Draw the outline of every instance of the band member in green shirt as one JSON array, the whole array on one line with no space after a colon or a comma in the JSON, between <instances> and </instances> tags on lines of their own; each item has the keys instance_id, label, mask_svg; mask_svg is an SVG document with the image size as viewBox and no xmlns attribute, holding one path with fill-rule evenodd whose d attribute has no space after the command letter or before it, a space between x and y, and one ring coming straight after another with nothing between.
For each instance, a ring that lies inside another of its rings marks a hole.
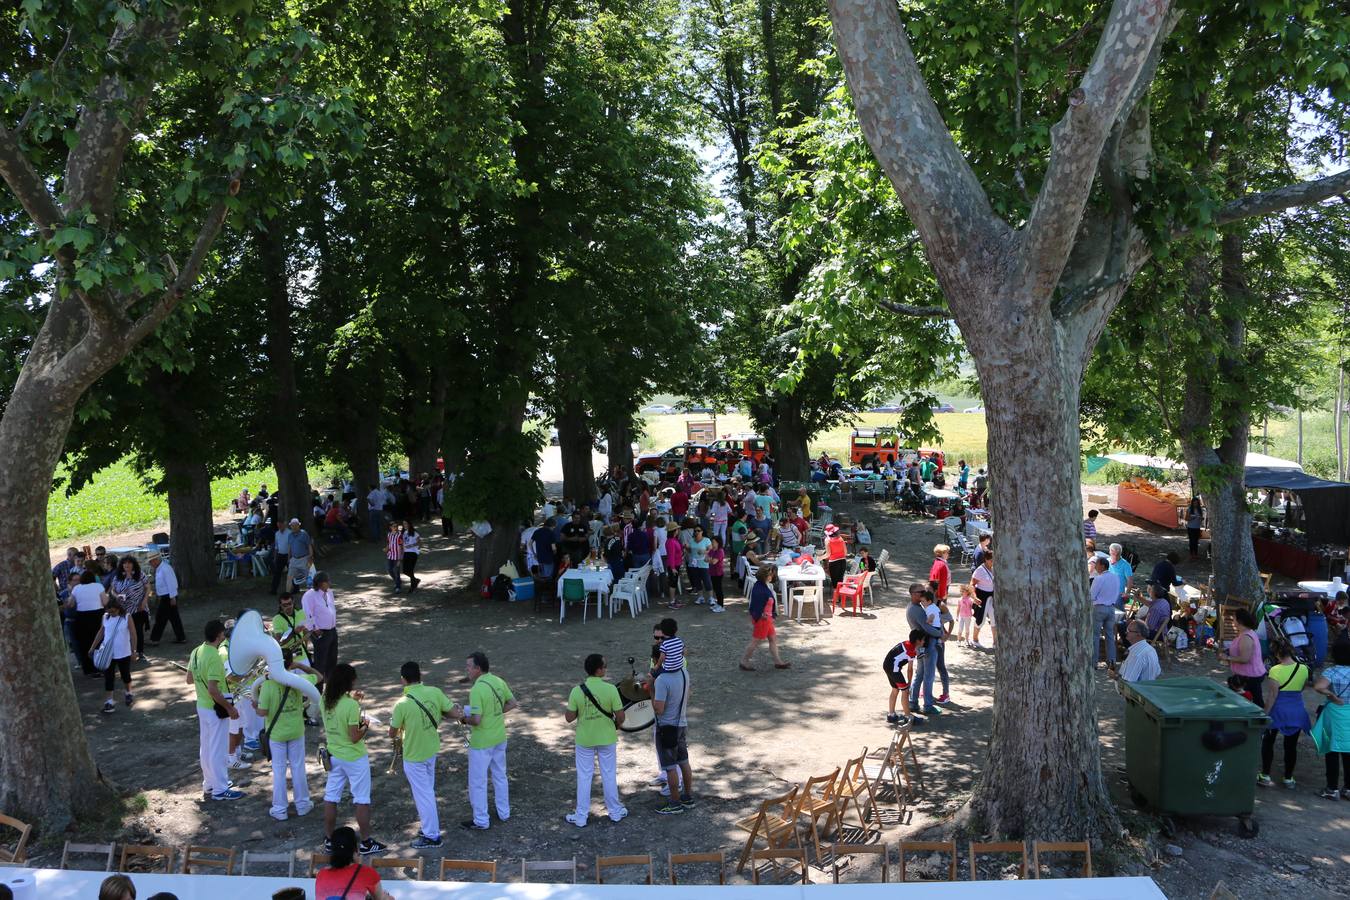
<instances>
[{"instance_id":1,"label":"band member in green shirt","mask_svg":"<svg viewBox=\"0 0 1350 900\"><path fill-rule=\"evenodd\" d=\"M404 696L394 707L390 725L390 738L402 741L403 766L421 822L421 832L411 845L413 849L441 848L442 841L435 795L435 766L440 747L439 724L447 715L455 719L462 718L463 711L449 700L442 689L423 683L419 664L414 661L404 662L400 670Z\"/></svg>"},{"instance_id":2,"label":"band member in green shirt","mask_svg":"<svg viewBox=\"0 0 1350 900\"><path fill-rule=\"evenodd\" d=\"M472 830L486 830L489 826L487 803L487 781L490 773L498 818L505 823L510 817L509 793L506 769L507 740L504 714L519 707L505 681L489 672L489 659L480 651L476 651L466 659L466 673L473 683L470 694L470 703L461 719L463 723L471 726L468 783L473 819L461 822L461 827Z\"/></svg>"}]
</instances>

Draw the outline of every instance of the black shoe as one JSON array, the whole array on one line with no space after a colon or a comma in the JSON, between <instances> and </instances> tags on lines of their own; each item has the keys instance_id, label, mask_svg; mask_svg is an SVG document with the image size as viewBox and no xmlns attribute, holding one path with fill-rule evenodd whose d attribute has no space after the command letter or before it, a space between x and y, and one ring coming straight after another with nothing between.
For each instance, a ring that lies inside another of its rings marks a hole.
<instances>
[{"instance_id":1,"label":"black shoe","mask_svg":"<svg viewBox=\"0 0 1350 900\"><path fill-rule=\"evenodd\" d=\"M360 842L358 849L361 855L371 855L384 852L388 850L388 846L372 838L368 838Z\"/></svg>"},{"instance_id":2,"label":"black shoe","mask_svg":"<svg viewBox=\"0 0 1350 900\"><path fill-rule=\"evenodd\" d=\"M460 823L460 828L467 830L488 830L488 826L478 826L471 820L465 820Z\"/></svg>"}]
</instances>

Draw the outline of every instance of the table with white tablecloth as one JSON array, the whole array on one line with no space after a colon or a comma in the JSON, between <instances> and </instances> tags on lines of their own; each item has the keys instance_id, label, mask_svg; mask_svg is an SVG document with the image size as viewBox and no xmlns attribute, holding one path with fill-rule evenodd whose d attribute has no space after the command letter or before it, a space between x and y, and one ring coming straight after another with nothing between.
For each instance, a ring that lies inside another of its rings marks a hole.
<instances>
[{"instance_id":1,"label":"table with white tablecloth","mask_svg":"<svg viewBox=\"0 0 1350 900\"><path fill-rule=\"evenodd\" d=\"M1339 579L1331 581L1298 581L1298 587L1302 590L1314 593L1320 593L1330 599L1334 599L1338 593L1350 590L1350 585Z\"/></svg>"},{"instance_id":2,"label":"table with white tablecloth","mask_svg":"<svg viewBox=\"0 0 1350 900\"><path fill-rule=\"evenodd\" d=\"M823 594L826 590L825 584L827 577L827 572L819 565L813 565L809 571L804 571L800 565L778 566L777 575L779 589L777 600L780 608L785 615L788 611L787 606L787 595L789 583L819 584ZM827 593L823 599L828 600Z\"/></svg>"},{"instance_id":3,"label":"table with white tablecloth","mask_svg":"<svg viewBox=\"0 0 1350 900\"><path fill-rule=\"evenodd\" d=\"M902 889L893 884L669 885L644 886L639 890L632 885L476 883L382 879L382 886L398 900L627 900L639 894L669 900L887 900L902 891L907 900L1166 900L1164 895L1149 877L1115 877L1087 879L1070 878L906 884ZM192 874L130 874L139 898L169 891L181 900L265 900L282 887L302 887L307 900L314 899L314 879ZM23 880L26 887L15 891L16 900L91 900L97 896L106 872L46 869L4 868L2 881ZM502 860L499 866L500 875L519 875L519 860Z\"/></svg>"},{"instance_id":4,"label":"table with white tablecloth","mask_svg":"<svg viewBox=\"0 0 1350 900\"><path fill-rule=\"evenodd\" d=\"M564 595L564 582L568 580L582 580L586 593L596 592L597 600L597 617L601 616L604 608L604 601L609 595L613 582L612 572L607 567L595 570L575 568L567 570L558 581L557 588L557 597L561 601Z\"/></svg>"}]
</instances>

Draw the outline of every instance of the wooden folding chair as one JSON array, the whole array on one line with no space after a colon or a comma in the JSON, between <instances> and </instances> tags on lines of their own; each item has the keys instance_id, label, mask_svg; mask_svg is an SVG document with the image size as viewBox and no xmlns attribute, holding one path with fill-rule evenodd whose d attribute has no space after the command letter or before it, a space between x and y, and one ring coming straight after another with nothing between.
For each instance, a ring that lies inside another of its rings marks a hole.
<instances>
[{"instance_id":1,"label":"wooden folding chair","mask_svg":"<svg viewBox=\"0 0 1350 900\"><path fill-rule=\"evenodd\" d=\"M840 856L874 855L880 858L882 876L881 883L886 883L888 879L888 848L885 843L871 844L857 844L835 843L832 848L833 872L834 884L840 884L840 865L839 860Z\"/></svg>"},{"instance_id":2,"label":"wooden folding chair","mask_svg":"<svg viewBox=\"0 0 1350 900\"><path fill-rule=\"evenodd\" d=\"M562 872L570 874L571 883L575 884L577 871L575 857L569 860L539 861L522 859L521 879L523 883L529 883L529 872Z\"/></svg>"},{"instance_id":3,"label":"wooden folding chair","mask_svg":"<svg viewBox=\"0 0 1350 900\"><path fill-rule=\"evenodd\" d=\"M27 860L27 844L32 832L32 825L6 815L0 814L0 824L18 832L17 840L12 851L0 845L0 861L22 864Z\"/></svg>"},{"instance_id":4,"label":"wooden folding chair","mask_svg":"<svg viewBox=\"0 0 1350 900\"><path fill-rule=\"evenodd\" d=\"M295 851L266 853L245 850L242 854L240 876L249 875L250 864L256 869L259 865L277 864L286 866L286 877L295 877L295 871L296 855ZM258 874L255 870L254 875Z\"/></svg>"},{"instance_id":5,"label":"wooden folding chair","mask_svg":"<svg viewBox=\"0 0 1350 900\"><path fill-rule=\"evenodd\" d=\"M224 871L215 874L232 875L236 852L233 848L214 847L189 844L184 848L182 874L196 874L193 869L219 869Z\"/></svg>"},{"instance_id":6,"label":"wooden folding chair","mask_svg":"<svg viewBox=\"0 0 1350 900\"><path fill-rule=\"evenodd\" d=\"M115 849L115 844L77 843L66 841L64 847L59 867L63 870L70 868L68 864L71 854L78 854L97 855L104 858L104 866L100 871L111 872L113 868Z\"/></svg>"},{"instance_id":7,"label":"wooden folding chair","mask_svg":"<svg viewBox=\"0 0 1350 900\"><path fill-rule=\"evenodd\" d=\"M123 845L117 872L125 873L129 871L144 873L152 873L162 864L162 874L172 874L176 854L173 847L165 847L153 845ZM138 866L133 870L128 869L129 862Z\"/></svg>"},{"instance_id":8,"label":"wooden folding chair","mask_svg":"<svg viewBox=\"0 0 1350 900\"><path fill-rule=\"evenodd\" d=\"M865 775L875 784L889 779L892 783L897 797L897 807L902 813L905 809L912 790L912 784L917 781L919 788L923 787L921 768L912 742L911 725L906 725L895 730L890 745L883 750L875 751L866 758L879 762L875 767L864 762ZM911 775L910 765L914 769Z\"/></svg>"},{"instance_id":9,"label":"wooden folding chair","mask_svg":"<svg viewBox=\"0 0 1350 900\"><path fill-rule=\"evenodd\" d=\"M837 768L827 775L810 777L803 787L797 805L798 817L805 815L809 818L811 832L818 862L822 859L818 821L822 815L826 817L825 825L827 833L838 818L839 799L832 792L841 769Z\"/></svg>"},{"instance_id":10,"label":"wooden folding chair","mask_svg":"<svg viewBox=\"0 0 1350 900\"><path fill-rule=\"evenodd\" d=\"M846 762L836 783L835 792L840 802L840 826L850 800L859 817L860 827L867 829L869 817L876 812L876 802L872 784L865 770L865 763L867 750L865 746L861 755L857 758ZM881 817L877 812L878 825Z\"/></svg>"},{"instance_id":11,"label":"wooden folding chair","mask_svg":"<svg viewBox=\"0 0 1350 900\"><path fill-rule=\"evenodd\" d=\"M721 851L716 852L678 854L668 853L668 859L669 875L671 884L677 884L676 866L686 864L716 864L718 868L718 885L725 885L725 854Z\"/></svg>"},{"instance_id":12,"label":"wooden folding chair","mask_svg":"<svg viewBox=\"0 0 1350 900\"><path fill-rule=\"evenodd\" d=\"M321 868L328 865L331 860L331 855L326 853L316 852L310 855L309 866L309 876L314 877Z\"/></svg>"},{"instance_id":13,"label":"wooden folding chair","mask_svg":"<svg viewBox=\"0 0 1350 900\"><path fill-rule=\"evenodd\" d=\"M1086 841L1070 842L1045 842L1033 839L1032 846L1032 862L1033 878L1041 878L1041 870L1040 853L1045 852L1068 853L1083 853L1083 862L1082 877L1092 879L1093 875L1090 843Z\"/></svg>"},{"instance_id":14,"label":"wooden folding chair","mask_svg":"<svg viewBox=\"0 0 1350 900\"><path fill-rule=\"evenodd\" d=\"M439 879L443 881L452 880L447 878L447 872L454 870L461 871L473 871L487 873L489 882L496 882L497 868L497 861L487 861L448 859L442 859L440 864Z\"/></svg>"},{"instance_id":15,"label":"wooden folding chair","mask_svg":"<svg viewBox=\"0 0 1350 900\"><path fill-rule=\"evenodd\" d=\"M955 841L907 841L901 840L899 844L899 854L900 882L907 882L907 854L911 852L935 852L946 853L950 856L950 860L947 881L957 881L957 850Z\"/></svg>"},{"instance_id":16,"label":"wooden folding chair","mask_svg":"<svg viewBox=\"0 0 1350 900\"><path fill-rule=\"evenodd\" d=\"M801 883L806 884L810 883L807 872L805 853L803 849L792 850L779 848L759 850L752 851L752 878L755 885L760 885L760 867L754 864L762 861L770 863L773 867L777 868L780 861L787 860L794 861L799 868Z\"/></svg>"},{"instance_id":17,"label":"wooden folding chair","mask_svg":"<svg viewBox=\"0 0 1350 900\"><path fill-rule=\"evenodd\" d=\"M374 869L400 873L404 879L419 881L423 879L425 860L421 857L408 858L386 857L370 859L367 865ZM409 873L413 873L411 878Z\"/></svg>"},{"instance_id":18,"label":"wooden folding chair","mask_svg":"<svg viewBox=\"0 0 1350 900\"><path fill-rule=\"evenodd\" d=\"M605 869L618 867L645 866L646 872L644 884L653 885L653 860L650 854L643 855L631 855L596 858L596 884L605 884L603 876Z\"/></svg>"},{"instance_id":19,"label":"wooden folding chair","mask_svg":"<svg viewBox=\"0 0 1350 900\"><path fill-rule=\"evenodd\" d=\"M1019 879L1027 879L1028 862L1025 843L1017 841L1007 841L1005 842L971 842L969 855L970 873L970 880L975 881L979 880L977 872L977 859L980 854L1016 854L1020 856Z\"/></svg>"},{"instance_id":20,"label":"wooden folding chair","mask_svg":"<svg viewBox=\"0 0 1350 900\"><path fill-rule=\"evenodd\" d=\"M750 833L738 861L737 872L742 872L754 849L756 837L763 837L769 849L785 849L791 839L799 849L803 849L796 827L798 798L801 792L797 785L786 794L763 801L757 813L736 822L736 828Z\"/></svg>"}]
</instances>

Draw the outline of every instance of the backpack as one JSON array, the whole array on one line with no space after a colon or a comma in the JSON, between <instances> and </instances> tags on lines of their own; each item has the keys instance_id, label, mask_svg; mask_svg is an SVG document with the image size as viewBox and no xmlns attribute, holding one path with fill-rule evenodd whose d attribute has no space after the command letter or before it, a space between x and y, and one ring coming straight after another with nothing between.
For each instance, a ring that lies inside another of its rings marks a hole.
<instances>
[{"instance_id":1,"label":"backpack","mask_svg":"<svg viewBox=\"0 0 1350 900\"><path fill-rule=\"evenodd\" d=\"M492 580L490 593L491 599L495 601L509 601L512 590L512 583L510 578L504 574L499 574Z\"/></svg>"}]
</instances>

